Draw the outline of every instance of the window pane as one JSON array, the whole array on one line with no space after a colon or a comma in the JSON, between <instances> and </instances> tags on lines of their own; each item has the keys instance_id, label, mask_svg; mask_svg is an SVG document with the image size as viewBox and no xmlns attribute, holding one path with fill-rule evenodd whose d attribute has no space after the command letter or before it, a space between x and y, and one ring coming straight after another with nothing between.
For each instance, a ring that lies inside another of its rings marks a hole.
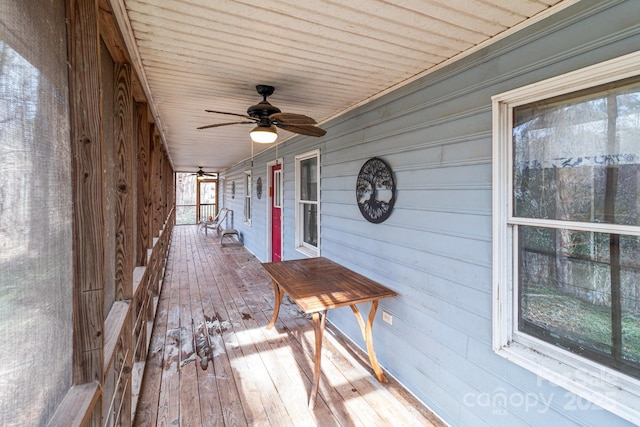
<instances>
[{"instance_id":1,"label":"window pane","mask_svg":"<svg viewBox=\"0 0 640 427\"><path fill-rule=\"evenodd\" d=\"M640 224L638 216L640 160L640 84L626 82L626 86L615 88L601 88L588 94L571 94L572 100L559 98L515 108L513 133L514 155L514 215L522 217L635 225Z\"/></svg>"},{"instance_id":2,"label":"window pane","mask_svg":"<svg viewBox=\"0 0 640 427\"><path fill-rule=\"evenodd\" d=\"M217 182L205 181L199 181L200 187L200 204L215 204L216 202L217 186Z\"/></svg>"},{"instance_id":3,"label":"window pane","mask_svg":"<svg viewBox=\"0 0 640 427\"><path fill-rule=\"evenodd\" d=\"M273 199L273 206L278 208L282 206L282 202L281 181L281 172L283 171L279 170L274 171L273 186L274 190Z\"/></svg>"},{"instance_id":4,"label":"window pane","mask_svg":"<svg viewBox=\"0 0 640 427\"><path fill-rule=\"evenodd\" d=\"M640 261L640 237L634 236L576 231L567 229L551 229L519 226L519 292L520 297L519 330L561 347L640 377Z\"/></svg>"},{"instance_id":5,"label":"window pane","mask_svg":"<svg viewBox=\"0 0 640 427\"><path fill-rule=\"evenodd\" d=\"M317 247L317 205L305 203L306 204L302 204L303 214L303 242L312 246Z\"/></svg>"},{"instance_id":6,"label":"window pane","mask_svg":"<svg viewBox=\"0 0 640 427\"><path fill-rule=\"evenodd\" d=\"M251 173L245 173L245 186L244 209L244 221L248 223L251 219L251 195L252 191L251 186Z\"/></svg>"},{"instance_id":7,"label":"window pane","mask_svg":"<svg viewBox=\"0 0 640 427\"><path fill-rule=\"evenodd\" d=\"M301 177L300 175L301 190L300 199L308 201L317 201L317 157L301 160L300 164Z\"/></svg>"}]
</instances>

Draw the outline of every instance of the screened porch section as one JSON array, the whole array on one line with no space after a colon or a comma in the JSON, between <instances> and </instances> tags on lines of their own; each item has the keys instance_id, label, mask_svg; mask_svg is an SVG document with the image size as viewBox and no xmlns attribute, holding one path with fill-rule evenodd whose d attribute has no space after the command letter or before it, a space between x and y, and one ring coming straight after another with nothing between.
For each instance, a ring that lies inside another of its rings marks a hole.
<instances>
[{"instance_id":1,"label":"screened porch section","mask_svg":"<svg viewBox=\"0 0 640 427\"><path fill-rule=\"evenodd\" d=\"M217 174L199 174L200 170L195 173L188 173L180 172L176 173L176 224L180 225L187 224L194 224L216 216L219 208L218 201L218 185Z\"/></svg>"}]
</instances>

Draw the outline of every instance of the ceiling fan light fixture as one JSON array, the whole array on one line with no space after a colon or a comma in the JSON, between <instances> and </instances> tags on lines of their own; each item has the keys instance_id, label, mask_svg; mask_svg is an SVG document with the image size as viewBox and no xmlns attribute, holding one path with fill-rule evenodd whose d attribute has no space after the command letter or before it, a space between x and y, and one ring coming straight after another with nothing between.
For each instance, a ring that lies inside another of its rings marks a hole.
<instances>
[{"instance_id":1,"label":"ceiling fan light fixture","mask_svg":"<svg viewBox=\"0 0 640 427\"><path fill-rule=\"evenodd\" d=\"M250 136L253 142L260 143L272 143L276 141L278 135L276 129L274 125L265 126L261 125L257 125L250 133Z\"/></svg>"}]
</instances>

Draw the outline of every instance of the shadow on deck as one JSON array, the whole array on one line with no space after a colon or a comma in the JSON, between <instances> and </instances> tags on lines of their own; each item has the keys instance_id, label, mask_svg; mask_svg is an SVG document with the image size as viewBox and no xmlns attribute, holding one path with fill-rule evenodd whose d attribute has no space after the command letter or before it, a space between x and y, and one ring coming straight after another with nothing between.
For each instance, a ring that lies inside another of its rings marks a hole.
<instances>
[{"instance_id":1,"label":"shadow on deck","mask_svg":"<svg viewBox=\"0 0 640 427\"><path fill-rule=\"evenodd\" d=\"M238 243L221 245L218 236L199 234L196 226L176 226L173 233L163 287L159 302L135 418L135 426L173 425L184 426L270 425L276 426L441 426L439 420L392 379L386 384L379 384L364 355L328 323L323 345L322 375L317 403L312 411L307 404L313 376L314 335L311 320L285 297L274 329L265 330L273 309L273 286L257 259ZM202 360L205 353L211 360Z\"/></svg>"}]
</instances>

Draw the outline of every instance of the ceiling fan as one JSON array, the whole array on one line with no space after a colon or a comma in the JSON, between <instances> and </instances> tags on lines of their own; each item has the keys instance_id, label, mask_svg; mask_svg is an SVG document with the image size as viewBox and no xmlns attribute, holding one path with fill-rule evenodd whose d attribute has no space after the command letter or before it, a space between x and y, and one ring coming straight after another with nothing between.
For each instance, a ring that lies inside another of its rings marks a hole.
<instances>
[{"instance_id":1,"label":"ceiling fan","mask_svg":"<svg viewBox=\"0 0 640 427\"><path fill-rule=\"evenodd\" d=\"M196 175L198 179L201 179L205 177L212 177L217 178L217 174L213 174L207 173L204 171L202 166L198 166L199 170L196 172L189 175Z\"/></svg>"},{"instance_id":2,"label":"ceiling fan","mask_svg":"<svg viewBox=\"0 0 640 427\"><path fill-rule=\"evenodd\" d=\"M304 115L289 113L282 113L280 109L272 105L267 101L267 97L273 94L275 87L267 85L256 85L256 91L264 98L261 102L248 108L247 115L234 113L210 110L204 110L207 112L241 117L248 120L243 121L219 123L199 127L196 129L204 129L223 126L239 124L252 124L257 125L250 133L251 138L254 142L265 143L269 143L274 142L277 138L277 134L276 127L295 133L316 137L320 137L326 134L326 131L316 126L316 120Z\"/></svg>"}]
</instances>

